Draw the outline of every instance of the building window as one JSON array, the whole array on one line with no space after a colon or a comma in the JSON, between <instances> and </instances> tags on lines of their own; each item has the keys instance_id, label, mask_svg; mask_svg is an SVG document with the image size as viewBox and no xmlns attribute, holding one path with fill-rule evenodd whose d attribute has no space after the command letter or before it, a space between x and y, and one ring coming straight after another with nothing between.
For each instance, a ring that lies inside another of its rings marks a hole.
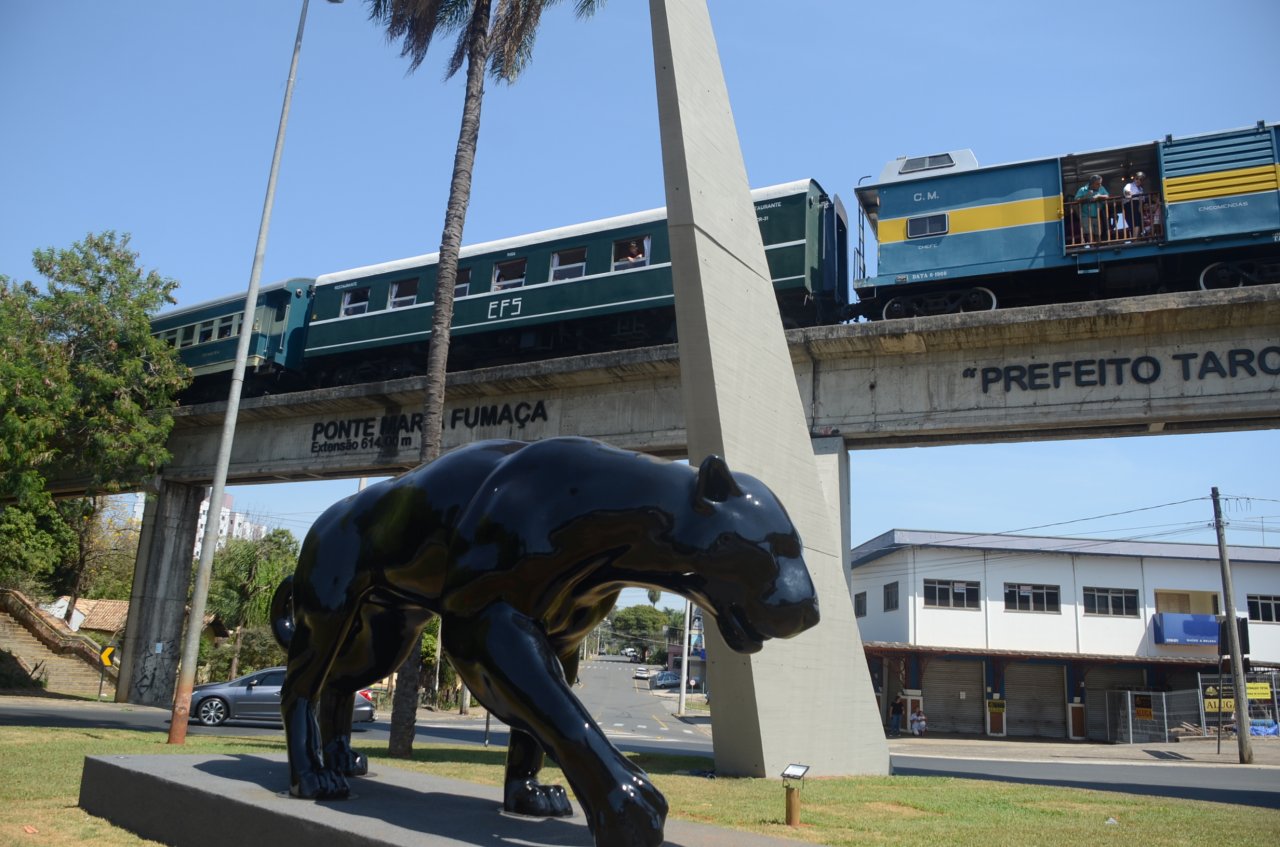
<instances>
[{"instance_id":1,"label":"building window","mask_svg":"<svg viewBox=\"0 0 1280 847\"><path fill-rule=\"evenodd\" d=\"M586 247L558 251L552 254L551 273L551 280L556 281L578 278L586 274Z\"/></svg>"},{"instance_id":2,"label":"building window","mask_svg":"<svg viewBox=\"0 0 1280 847\"><path fill-rule=\"evenodd\" d=\"M527 260L522 258L495 264L492 291L499 291L523 286L525 279Z\"/></svg>"},{"instance_id":3,"label":"building window","mask_svg":"<svg viewBox=\"0 0 1280 847\"><path fill-rule=\"evenodd\" d=\"M1022 583L1005 583L1005 611L1060 612L1059 586L1026 584Z\"/></svg>"},{"instance_id":4,"label":"building window","mask_svg":"<svg viewBox=\"0 0 1280 847\"><path fill-rule=\"evenodd\" d=\"M464 297L468 295L471 276L471 268L458 268L456 273L454 289L454 294L455 298Z\"/></svg>"},{"instance_id":5,"label":"building window","mask_svg":"<svg viewBox=\"0 0 1280 847\"><path fill-rule=\"evenodd\" d=\"M1085 587L1083 592L1084 614L1113 616L1138 617L1138 592L1134 589L1125 589Z\"/></svg>"},{"instance_id":6,"label":"building window","mask_svg":"<svg viewBox=\"0 0 1280 847\"><path fill-rule=\"evenodd\" d=\"M925 607L980 609L980 582L974 581L926 580L924 582L924 603Z\"/></svg>"},{"instance_id":7,"label":"building window","mask_svg":"<svg viewBox=\"0 0 1280 847\"><path fill-rule=\"evenodd\" d=\"M897 610L899 606L899 598L898 583L897 581L883 585L883 609L887 612Z\"/></svg>"},{"instance_id":8,"label":"building window","mask_svg":"<svg viewBox=\"0 0 1280 847\"><path fill-rule=\"evenodd\" d=\"M390 298L390 308L394 309L411 306L415 304L419 287L419 280L415 278L392 283Z\"/></svg>"},{"instance_id":9,"label":"building window","mask_svg":"<svg viewBox=\"0 0 1280 847\"><path fill-rule=\"evenodd\" d=\"M649 265L650 236L641 236L615 242L613 246L613 270L624 270Z\"/></svg>"},{"instance_id":10,"label":"building window","mask_svg":"<svg viewBox=\"0 0 1280 847\"><path fill-rule=\"evenodd\" d=\"M1192 592L1161 590L1157 589L1154 593L1155 597L1155 612L1160 613L1189 614L1220 614L1218 593L1214 592Z\"/></svg>"},{"instance_id":11,"label":"building window","mask_svg":"<svg viewBox=\"0 0 1280 847\"><path fill-rule=\"evenodd\" d=\"M907 238L919 238L943 235L948 232L948 216L943 213L907 219Z\"/></svg>"},{"instance_id":12,"label":"building window","mask_svg":"<svg viewBox=\"0 0 1280 847\"><path fill-rule=\"evenodd\" d=\"M1248 620L1264 622L1280 622L1280 596L1270 595L1247 595L1248 613Z\"/></svg>"},{"instance_id":13,"label":"building window","mask_svg":"<svg viewBox=\"0 0 1280 847\"><path fill-rule=\"evenodd\" d=\"M855 617L861 618L866 616L867 612L867 592L857 592L854 597L854 601Z\"/></svg>"},{"instance_id":14,"label":"building window","mask_svg":"<svg viewBox=\"0 0 1280 847\"><path fill-rule=\"evenodd\" d=\"M362 314L368 311L370 294L370 289L366 287L352 289L344 292L341 311L341 316L350 316Z\"/></svg>"}]
</instances>

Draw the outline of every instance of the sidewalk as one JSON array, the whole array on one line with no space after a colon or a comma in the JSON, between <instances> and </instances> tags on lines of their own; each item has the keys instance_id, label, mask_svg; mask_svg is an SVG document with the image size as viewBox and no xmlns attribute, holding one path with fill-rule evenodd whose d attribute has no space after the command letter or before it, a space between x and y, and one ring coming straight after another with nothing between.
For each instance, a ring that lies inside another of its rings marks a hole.
<instances>
[{"instance_id":1,"label":"sidewalk","mask_svg":"<svg viewBox=\"0 0 1280 847\"><path fill-rule=\"evenodd\" d=\"M996 738L944 735L928 735L924 737L906 736L888 739L890 755L930 756L944 758L984 759L1014 761L1062 761L1173 764L1184 762L1203 764L1239 765L1239 749L1235 737L1223 738L1220 747L1217 739L1210 737L1184 738L1180 741L1164 743L1116 744L1058 741L1039 738ZM1280 767L1280 738L1251 737L1254 766Z\"/></svg>"}]
</instances>

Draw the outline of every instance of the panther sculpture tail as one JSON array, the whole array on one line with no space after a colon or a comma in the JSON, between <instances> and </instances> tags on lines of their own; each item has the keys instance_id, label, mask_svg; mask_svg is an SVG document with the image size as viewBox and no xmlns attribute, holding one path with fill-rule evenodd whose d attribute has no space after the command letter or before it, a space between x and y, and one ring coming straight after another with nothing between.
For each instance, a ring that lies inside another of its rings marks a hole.
<instances>
[{"instance_id":1,"label":"panther sculpture tail","mask_svg":"<svg viewBox=\"0 0 1280 847\"><path fill-rule=\"evenodd\" d=\"M279 645L287 650L292 639L295 629L293 617L292 592L293 576L289 575L285 577L273 595L270 606L270 618L273 635Z\"/></svg>"}]
</instances>

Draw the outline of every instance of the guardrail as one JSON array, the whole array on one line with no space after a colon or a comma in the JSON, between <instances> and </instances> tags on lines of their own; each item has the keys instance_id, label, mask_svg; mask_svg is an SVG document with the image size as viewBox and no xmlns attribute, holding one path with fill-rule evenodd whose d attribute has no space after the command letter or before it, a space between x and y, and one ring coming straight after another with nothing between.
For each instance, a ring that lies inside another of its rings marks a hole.
<instances>
[{"instance_id":1,"label":"guardrail","mask_svg":"<svg viewBox=\"0 0 1280 847\"><path fill-rule=\"evenodd\" d=\"M1155 194L1145 194L1130 198L1121 196L1067 201L1065 205L1066 218L1064 222L1065 239L1067 250L1078 250L1096 247L1156 242L1163 236L1163 205L1160 196Z\"/></svg>"},{"instance_id":2,"label":"guardrail","mask_svg":"<svg viewBox=\"0 0 1280 847\"><path fill-rule=\"evenodd\" d=\"M103 668L100 657L101 647L90 638L68 631L63 623L39 608L34 602L15 589L0 588L0 608L22 623L28 631L48 649L55 654L72 656L82 659L95 668ZM118 669L112 666L106 668L106 674L114 681L118 681Z\"/></svg>"}]
</instances>

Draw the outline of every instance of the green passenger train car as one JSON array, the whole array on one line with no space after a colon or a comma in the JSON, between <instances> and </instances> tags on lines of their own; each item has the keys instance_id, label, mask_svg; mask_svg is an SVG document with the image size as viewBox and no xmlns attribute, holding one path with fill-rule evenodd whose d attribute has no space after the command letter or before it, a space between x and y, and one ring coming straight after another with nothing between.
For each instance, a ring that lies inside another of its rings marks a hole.
<instances>
[{"instance_id":1,"label":"green passenger train car","mask_svg":"<svg viewBox=\"0 0 1280 847\"><path fill-rule=\"evenodd\" d=\"M152 333L178 350L181 361L191 369L195 382L184 398L187 402L225 399L242 328L245 294L239 294L164 313L152 319ZM251 395L300 387L305 328L315 279L294 278L259 288L245 373L245 393Z\"/></svg>"},{"instance_id":2,"label":"green passenger train car","mask_svg":"<svg viewBox=\"0 0 1280 847\"><path fill-rule=\"evenodd\" d=\"M451 370L665 343L675 340L671 267L665 208L463 247L460 255L449 366ZM302 363L313 384L344 384L412 375L424 370L432 320L438 255L432 254L319 276L315 283ZM751 192L785 327L839 322L848 306L847 220L838 198L827 195L814 180L803 180Z\"/></svg>"}]
</instances>

